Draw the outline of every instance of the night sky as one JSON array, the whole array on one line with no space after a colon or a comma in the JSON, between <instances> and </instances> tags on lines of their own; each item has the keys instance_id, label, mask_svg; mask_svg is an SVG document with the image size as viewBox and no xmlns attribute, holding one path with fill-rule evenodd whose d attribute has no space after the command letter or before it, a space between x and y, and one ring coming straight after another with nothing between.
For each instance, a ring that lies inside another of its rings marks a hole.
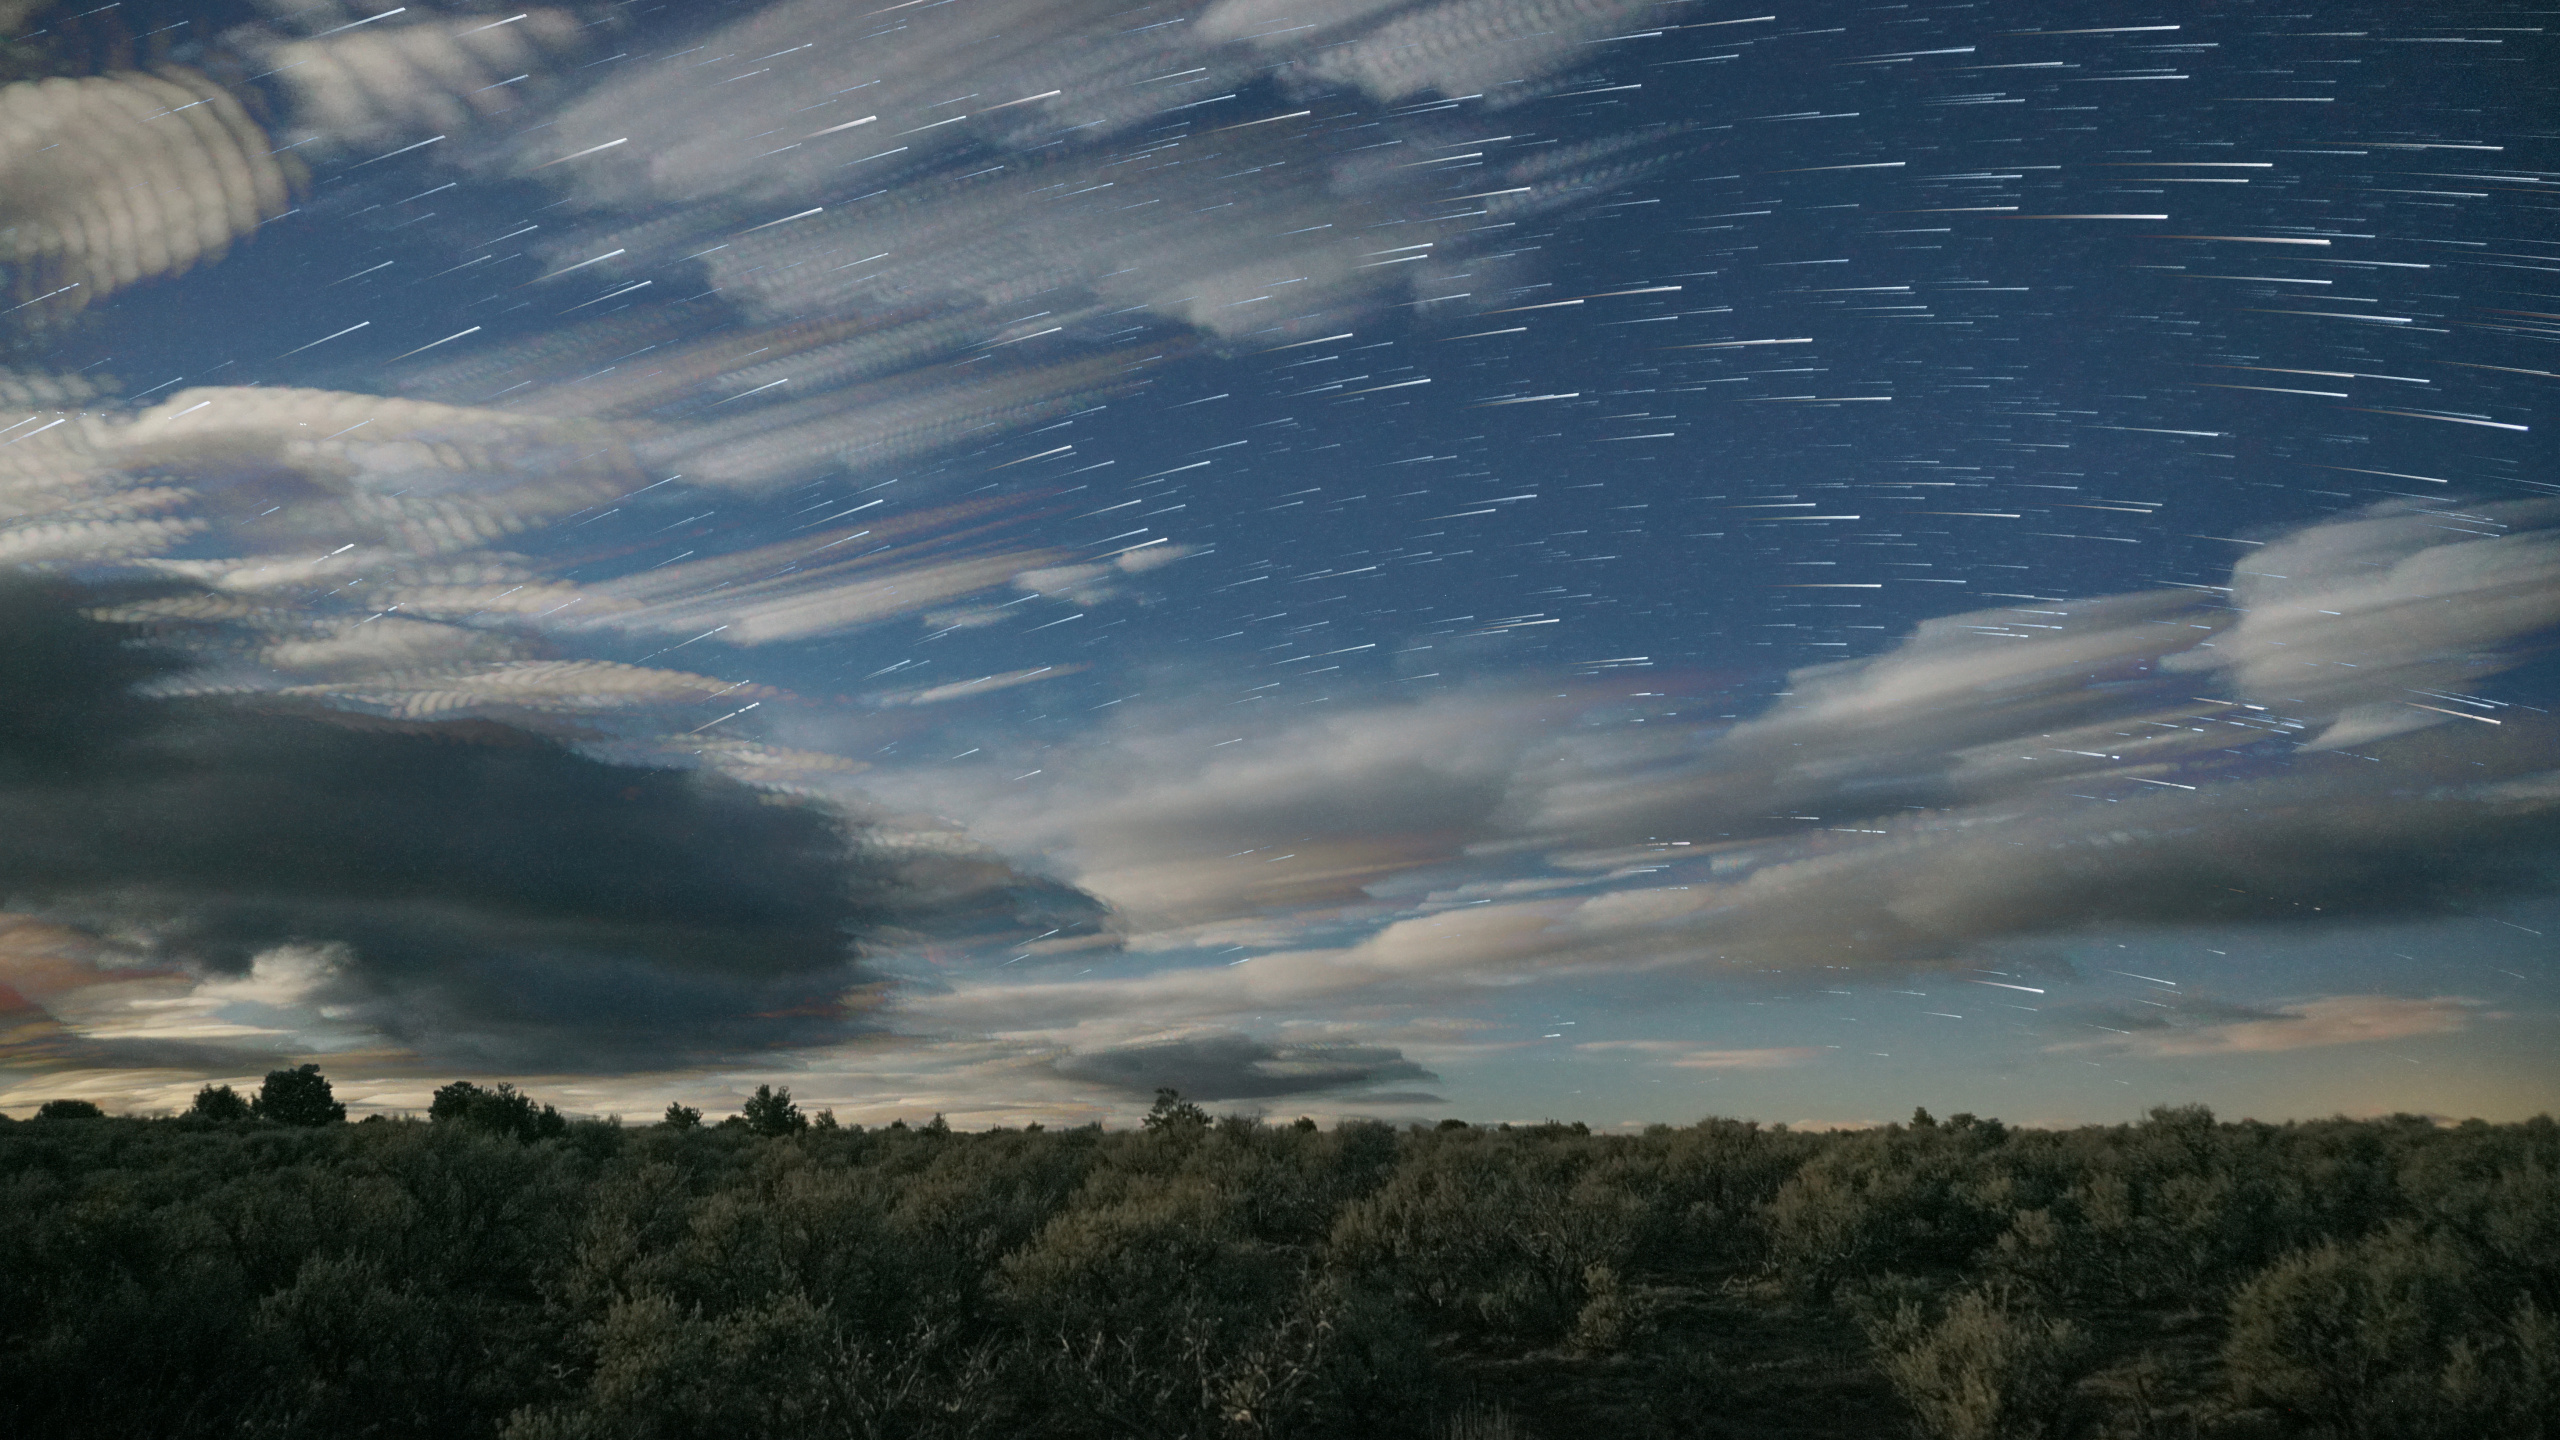
<instances>
[{"instance_id":1,"label":"night sky","mask_svg":"<svg viewBox=\"0 0 2560 1440\"><path fill-rule=\"evenodd\" d=\"M2168 1102L2269 1119L2349 1113L2523 1118L2559 1097L2560 489L2543 412L2560 379L2560 148L2550 11L2366 4L1719 5L1709 0L930 0L779 4L39 5L0 6L0 470L0 1110L70 1095L146 1112L289 1061L320 1060L356 1110L415 1110L446 1079L512 1079L567 1109L648 1117L672 1099L724 1110L768 1080L848 1121L1127 1122L1165 1084L1225 1111L1417 1119L1879 1123L1921 1104L2039 1124L2115 1122Z\"/></svg>"}]
</instances>

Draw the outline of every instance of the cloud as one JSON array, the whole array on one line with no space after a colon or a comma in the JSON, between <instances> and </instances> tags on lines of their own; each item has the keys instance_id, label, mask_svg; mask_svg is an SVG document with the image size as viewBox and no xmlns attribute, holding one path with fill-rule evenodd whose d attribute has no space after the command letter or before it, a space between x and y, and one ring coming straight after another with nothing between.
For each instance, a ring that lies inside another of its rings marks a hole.
<instances>
[{"instance_id":1,"label":"cloud","mask_svg":"<svg viewBox=\"0 0 2560 1440\"><path fill-rule=\"evenodd\" d=\"M69 312L114 289L220 257L232 242L285 209L293 172L231 94L194 72L172 69L157 75L130 73L77 79L61 77L0 88L0 261L9 262L23 300L55 293L44 314Z\"/></svg>"},{"instance_id":2,"label":"cloud","mask_svg":"<svg viewBox=\"0 0 2560 1440\"><path fill-rule=\"evenodd\" d=\"M2560 871L2560 729L2540 715L2480 701L2481 724L2418 711L2440 722L2342 754L2304 743L2357 706L2395 704L2431 664L2487 675L2547 645L2560 574L2544 508L2516 506L2456 527L2443 511L2382 510L2281 538L2242 563L2235 595L2269 552L2286 558L2285 582L2324 604L2236 612L2186 591L2051 601L1930 621L1883 655L1798 671L1779 707L1725 730L1648 725L1641 741L1541 725L1536 703L1485 692L1298 721L1225 751L1184 725L1122 736L1111 760L1048 759L1063 780L1047 814L995 806L979 813L1000 844L1043 846L1063 872L1115 903L1140 949L1163 951L1229 917L1257 916L1252 955L1132 976L975 982L907 1002L920 1019L1001 1029L1119 1014L1202 1024L1295 1007L1444 998L1592 971L1672 970L1706 979L1826 966L1939 966L1986 944L2107 924L2308 923L2445 913L2484 895L2545 890ZM2298 650L2319 663L2306 687L2275 656ZM2308 628L2363 616L2335 634Z\"/></svg>"},{"instance_id":3,"label":"cloud","mask_svg":"<svg viewBox=\"0 0 2560 1440\"><path fill-rule=\"evenodd\" d=\"M1577 48L1625 31L1654 6L1647 0L1452 0L1407 9L1358 39L1328 43L1312 57L1311 71L1324 79L1357 85L1379 100L1395 101L1430 92L1450 96L1539 90L1534 81L1566 64Z\"/></svg>"},{"instance_id":4,"label":"cloud","mask_svg":"<svg viewBox=\"0 0 2560 1440\"><path fill-rule=\"evenodd\" d=\"M1676 139L1656 129L1580 141L1492 137L1448 114L1395 110L1346 131L1326 105L1348 85L1381 100L1439 86L1495 107L1547 91L1648 8L1641 0L1326 5L1315 20L1266 26L1267 5L1223 5L1157 25L1123 26L1100 0L980 0L960 10L910 9L887 21L820 0L782 0L701 32L703 52L754 57L755 105L740 107L717 66L643 58L603 71L545 123L504 137L458 124L479 106L517 105L522 86L492 86L481 71L542 71L532 54L575 38L555 10L497 29L438 19L263 44L297 58L298 118L341 142L450 131L435 157L568 192L530 241L565 315L614 293L661 301L517 341L482 340L399 371L406 393L645 422L639 455L701 484L760 493L833 473L883 470L1145 391L1170 360L1202 349L1244 354L1343 330L1398 306L1430 326L1494 306L1536 261L1504 235L1602 202L1662 163ZM1436 151L1467 163L1453 168L1401 158Z\"/></svg>"},{"instance_id":5,"label":"cloud","mask_svg":"<svg viewBox=\"0 0 2560 1440\"><path fill-rule=\"evenodd\" d=\"M534 8L493 21L479 14L433 18L414 16L345 33L300 38L254 29L235 32L234 39L288 95L292 120L341 145L389 145L416 136L452 131L520 109L525 99L525 84L558 60L583 47L588 29L575 15L560 9ZM334 28L345 25L334 6L296 7L303 22Z\"/></svg>"},{"instance_id":6,"label":"cloud","mask_svg":"<svg viewBox=\"0 0 2560 1440\"><path fill-rule=\"evenodd\" d=\"M1504 697L1468 695L1277 725L1233 728L1211 733L1202 726L1238 722L1142 712L1107 732L1111 743L1042 759L1059 779L1044 799L999 791L977 798L940 793L934 803L969 813L974 831L1014 853L1038 854L1116 908L1122 930L1135 936L1202 923L1240 920L1266 907L1367 906L1373 888L1397 876L1460 860L1467 845L1504 834L1501 815L1541 739L1537 710Z\"/></svg>"},{"instance_id":7,"label":"cloud","mask_svg":"<svg viewBox=\"0 0 2560 1440\"><path fill-rule=\"evenodd\" d=\"M1789 833L1803 816L1834 824L1895 811L2013 803L2051 805L2057 782L2177 784L2180 770L2225 763L2234 742L2269 737L2329 745L2455 721L2449 710L2493 719L2497 708L2426 692L2514 667L2548 647L2560 601L2560 504L2527 501L2464 512L2391 503L2360 516L2301 529L2254 551L2234 568L2228 605L2201 589L2031 601L1924 622L1887 653L1793 671L1780 705L1709 740L1693 732L1586 751L1544 796L1532 826L1597 842Z\"/></svg>"},{"instance_id":8,"label":"cloud","mask_svg":"<svg viewBox=\"0 0 2560 1440\"><path fill-rule=\"evenodd\" d=\"M859 1024L857 947L901 927L1000 925L1020 905L1076 908L1077 896L961 854L916 866L876 849L841 813L748 788L714 773L608 765L521 730L483 721L428 725L242 704L224 697L143 698L133 683L174 674L182 661L128 645L126 629L80 615L96 595L17 580L0 589L0 855L0 905L117 942L196 985L178 996L200 1016L192 1035L92 1021L111 1036L208 1039L203 1020L254 1003L449 1059L552 1068L615 1065L825 1040Z\"/></svg>"},{"instance_id":9,"label":"cloud","mask_svg":"<svg viewBox=\"0 0 2560 1440\"><path fill-rule=\"evenodd\" d=\"M1678 969L1704 980L1833 965L1885 968L1941 964L1989 941L2071 931L2094 924L2321 923L2361 916L2441 913L2485 894L2548 886L2560 837L2560 786L2517 787L2510 776L2546 777L2560 760L2560 736L2510 725L2493 744L2461 734L2404 738L2392 758L2407 791L2377 793L2368 760L2306 755L2295 774L2225 781L2210 792L2134 794L2107 808L2103 831L2076 809L2036 807L1972 810L1876 824L1877 834L1814 834L1685 861L1665 846L1650 885L1587 896L1500 901L1399 916L1355 943L1321 948L1277 947L1235 964L1181 967L1136 977L966 986L906 1002L920 1018L1002 1029L1109 1014L1201 1019L1360 999L1381 1002L1459 995L1595 970Z\"/></svg>"},{"instance_id":10,"label":"cloud","mask_svg":"<svg viewBox=\"0 0 2560 1440\"><path fill-rule=\"evenodd\" d=\"M1271 1044L1235 1032L1130 1045L1059 1058L1053 1068L1062 1076L1135 1094L1150 1094L1159 1087L1172 1087L1195 1100L1264 1099L1288 1095L1354 1091L1391 1082L1433 1081L1439 1078L1391 1048L1353 1045ZM1437 1099L1404 1095L1398 1100Z\"/></svg>"},{"instance_id":11,"label":"cloud","mask_svg":"<svg viewBox=\"0 0 2560 1440\"><path fill-rule=\"evenodd\" d=\"M2467 716L2493 719L2499 707L2442 691L2461 690L2544 649L2560 610L2560 503L2535 499L2466 509L2389 504L2360 518L2307 528L2259 548L2234 568L2231 602L2244 611L2238 624L2204 648L2170 657L2166 668L2187 673L2214 673L2248 697L2327 723L2313 744L2334 748Z\"/></svg>"},{"instance_id":12,"label":"cloud","mask_svg":"<svg viewBox=\"0 0 2560 1440\"><path fill-rule=\"evenodd\" d=\"M930 705L971 698L1024 685L1080 673L1086 666L1073 664L1065 666L1040 666L913 690L888 693L875 697L872 703L884 707Z\"/></svg>"},{"instance_id":13,"label":"cloud","mask_svg":"<svg viewBox=\"0 0 2560 1440\"><path fill-rule=\"evenodd\" d=\"M290 593L324 580L323 590L380 574L454 569L460 556L611 498L634 477L630 452L604 427L377 396L288 388L198 386L137 414L111 407L61 413L13 436L0 469L0 559L23 564L130 561L239 595Z\"/></svg>"},{"instance_id":14,"label":"cloud","mask_svg":"<svg viewBox=\"0 0 2560 1440\"><path fill-rule=\"evenodd\" d=\"M1614 1041L1577 1044L1576 1051L1605 1054L1630 1053L1678 1068L1708 1070L1751 1070L1789 1068L1811 1062L1827 1053L1819 1047L1769 1047L1745 1049L1708 1049L1681 1042L1652 1041Z\"/></svg>"},{"instance_id":15,"label":"cloud","mask_svg":"<svg viewBox=\"0 0 2560 1440\"><path fill-rule=\"evenodd\" d=\"M571 594L579 608L553 623L567 634L600 631L701 638L716 633L728 644L751 645L805 639L920 611L1010 582L1065 558L1062 551L1024 547L951 553L955 545L1022 519L1019 500L943 506L811 531L799 538L601 581ZM945 529L979 521L954 534Z\"/></svg>"},{"instance_id":16,"label":"cloud","mask_svg":"<svg viewBox=\"0 0 2560 1440\"><path fill-rule=\"evenodd\" d=\"M2272 1013L2193 1028L2163 1026L2120 1036L2067 1042L2046 1048L2056 1051L2107 1051L2130 1056L2159 1058L2268 1053L2455 1033L2465 1030L2478 1011L2479 1002L2455 997L2415 999L2366 994L2335 996L2282 1007Z\"/></svg>"}]
</instances>

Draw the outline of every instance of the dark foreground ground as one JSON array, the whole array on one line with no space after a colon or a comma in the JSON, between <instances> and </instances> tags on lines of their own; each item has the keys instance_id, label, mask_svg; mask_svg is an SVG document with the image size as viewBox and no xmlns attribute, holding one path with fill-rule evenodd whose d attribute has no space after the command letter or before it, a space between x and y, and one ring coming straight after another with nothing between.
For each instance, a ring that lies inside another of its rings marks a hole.
<instances>
[{"instance_id":1,"label":"dark foreground ground","mask_svg":"<svg viewBox=\"0 0 2560 1440\"><path fill-rule=\"evenodd\" d=\"M262 1121L63 1119L0 1123L0 1434L53 1437L792 1437L1885 1437L2362 1437L2366 1440L2510 1440L2560 1431L2560 1127L2418 1121L2219 1124L2203 1110L2160 1110L2136 1126L2024 1132L1968 1118L1839 1135L1721 1121L1608 1137L1574 1126L1321 1129L1168 1113L1132 1132L620 1127L484 1109L436 1120L288 1126Z\"/></svg>"}]
</instances>

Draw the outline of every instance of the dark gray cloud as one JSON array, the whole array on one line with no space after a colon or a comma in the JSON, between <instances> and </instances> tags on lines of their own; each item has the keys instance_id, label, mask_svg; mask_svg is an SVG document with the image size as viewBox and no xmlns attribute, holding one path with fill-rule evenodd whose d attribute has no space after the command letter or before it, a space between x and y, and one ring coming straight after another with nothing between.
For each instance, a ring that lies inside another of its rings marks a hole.
<instances>
[{"instance_id":1,"label":"dark gray cloud","mask_svg":"<svg viewBox=\"0 0 2560 1440\"><path fill-rule=\"evenodd\" d=\"M370 1029L436 1058L554 1069L651 1063L844 1034L860 942L891 927L1002 923L988 908L1073 909L1080 896L1011 874L918 886L839 812L762 792L708 772L611 765L494 721L418 724L215 696L152 698L134 687L184 664L83 613L108 595L17 580L0 586L0 908L83 927L202 977L239 977L280 946L321 955L309 1000L331 1019Z\"/></svg>"},{"instance_id":2,"label":"dark gray cloud","mask_svg":"<svg viewBox=\"0 0 2560 1440\"><path fill-rule=\"evenodd\" d=\"M1348 1091L1388 1082L1435 1081L1439 1078L1390 1047L1271 1044L1237 1032L1118 1047L1060 1059L1055 1067L1061 1075L1142 1095L1169 1086L1196 1100L1262 1099L1290 1095ZM1417 1093L1398 1096L1403 1099L1438 1099Z\"/></svg>"}]
</instances>

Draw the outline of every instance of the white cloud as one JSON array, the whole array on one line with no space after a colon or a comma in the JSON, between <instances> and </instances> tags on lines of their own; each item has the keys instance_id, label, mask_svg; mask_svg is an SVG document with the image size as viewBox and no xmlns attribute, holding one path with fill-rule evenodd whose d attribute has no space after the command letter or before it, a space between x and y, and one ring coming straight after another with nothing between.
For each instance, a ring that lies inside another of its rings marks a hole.
<instances>
[{"instance_id":1,"label":"white cloud","mask_svg":"<svg viewBox=\"0 0 2560 1440\"><path fill-rule=\"evenodd\" d=\"M2560 622L2560 502L2527 500L2464 510L2390 505L2359 518L2303 529L2254 551L2235 566L2231 600L2245 612L2237 625L2210 644L2166 661L2172 671L2211 674L2256 700L2328 723L2313 744L2337 747L2449 721L2448 711L2494 718L2498 708L2431 693L2462 688L2519 662L2514 643Z\"/></svg>"}]
</instances>

